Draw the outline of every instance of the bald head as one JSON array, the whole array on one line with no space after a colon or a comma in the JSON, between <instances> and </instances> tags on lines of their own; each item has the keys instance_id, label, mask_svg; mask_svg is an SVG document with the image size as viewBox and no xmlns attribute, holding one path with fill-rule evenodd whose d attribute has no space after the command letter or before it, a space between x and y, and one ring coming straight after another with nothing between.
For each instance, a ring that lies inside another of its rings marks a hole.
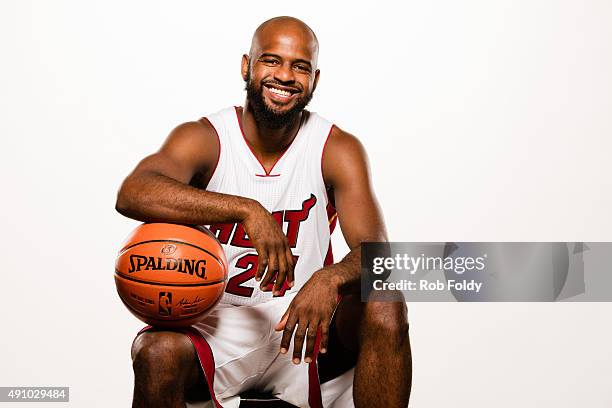
<instances>
[{"instance_id":1,"label":"bald head","mask_svg":"<svg viewBox=\"0 0 612 408\"><path fill-rule=\"evenodd\" d=\"M318 41L312 29L296 18L283 16L267 20L257 28L253 36L249 55L243 55L241 63L241 71L247 93L246 110L253 112L256 122L264 125L269 128L280 128L296 122L311 99L318 82L320 72L317 67L318 51Z\"/></svg>"},{"instance_id":2,"label":"bald head","mask_svg":"<svg viewBox=\"0 0 612 408\"><path fill-rule=\"evenodd\" d=\"M273 45L277 44L302 48L303 52L310 54L314 66L316 67L319 46L317 37L312 29L302 21L296 18L288 16L278 16L270 19L262 23L255 31L253 35L249 54L250 58L256 58L266 49Z\"/></svg>"}]
</instances>

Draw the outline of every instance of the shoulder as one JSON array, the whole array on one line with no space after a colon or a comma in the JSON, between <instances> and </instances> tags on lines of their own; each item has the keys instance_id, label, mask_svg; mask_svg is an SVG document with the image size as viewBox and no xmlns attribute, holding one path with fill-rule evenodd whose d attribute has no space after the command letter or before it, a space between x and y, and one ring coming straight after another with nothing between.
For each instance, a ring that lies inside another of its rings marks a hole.
<instances>
[{"instance_id":1,"label":"shoulder","mask_svg":"<svg viewBox=\"0 0 612 408\"><path fill-rule=\"evenodd\" d=\"M219 138L215 129L207 118L203 117L202 119L182 123L175 127L170 133L162 149L169 147L181 147L198 149L199 148L204 148L208 149L213 148L218 148L219 144Z\"/></svg>"},{"instance_id":2,"label":"shoulder","mask_svg":"<svg viewBox=\"0 0 612 408\"><path fill-rule=\"evenodd\" d=\"M217 146L219 145L219 126L231 119L235 120L236 110L236 106L230 106L209 114L197 120L182 123L173 129L169 136L169 140L185 143L202 144L211 144Z\"/></svg>"},{"instance_id":3,"label":"shoulder","mask_svg":"<svg viewBox=\"0 0 612 408\"><path fill-rule=\"evenodd\" d=\"M359 152L357 151L366 152L362 144L356 136L342 129L336 125L332 125L326 144L324 154L330 152L343 155L349 155Z\"/></svg>"},{"instance_id":4,"label":"shoulder","mask_svg":"<svg viewBox=\"0 0 612 408\"><path fill-rule=\"evenodd\" d=\"M220 147L219 139L216 130L206 118L182 123L175 127L170 133L161 148L159 153L192 163L197 163L198 167L207 167L215 163L218 159L218 154Z\"/></svg>"},{"instance_id":5,"label":"shoulder","mask_svg":"<svg viewBox=\"0 0 612 408\"><path fill-rule=\"evenodd\" d=\"M172 130L168 138L167 142L184 143L189 143L198 144L217 141L218 138L215 129L212 125L209 120L204 117L198 120L181 123Z\"/></svg>"},{"instance_id":6,"label":"shoulder","mask_svg":"<svg viewBox=\"0 0 612 408\"><path fill-rule=\"evenodd\" d=\"M323 151L322 160L322 170L325 183L332 186L336 184L337 180L346 176L361 174L367 171L367 155L363 145L356 136L346 131L335 125L333 125L331 129Z\"/></svg>"}]
</instances>

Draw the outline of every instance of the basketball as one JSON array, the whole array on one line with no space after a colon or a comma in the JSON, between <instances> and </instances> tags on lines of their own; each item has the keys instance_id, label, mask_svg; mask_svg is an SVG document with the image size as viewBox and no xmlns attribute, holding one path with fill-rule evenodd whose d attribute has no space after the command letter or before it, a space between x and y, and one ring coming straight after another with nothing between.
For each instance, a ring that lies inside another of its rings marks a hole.
<instances>
[{"instance_id":1,"label":"basketball","mask_svg":"<svg viewBox=\"0 0 612 408\"><path fill-rule=\"evenodd\" d=\"M130 235L120 250L116 260L114 279L119 296L130 312L145 323L162 328L175 328L186 327L198 322L218 303L225 289L228 273L227 261L221 245L210 231L203 227L164 223L146 223L137 227Z\"/></svg>"}]
</instances>

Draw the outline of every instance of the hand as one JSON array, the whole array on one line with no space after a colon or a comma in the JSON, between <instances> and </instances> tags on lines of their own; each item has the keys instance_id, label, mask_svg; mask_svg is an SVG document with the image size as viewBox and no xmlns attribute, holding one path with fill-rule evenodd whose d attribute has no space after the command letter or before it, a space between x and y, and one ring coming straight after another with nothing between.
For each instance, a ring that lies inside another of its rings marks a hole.
<instances>
[{"instance_id":1,"label":"hand","mask_svg":"<svg viewBox=\"0 0 612 408\"><path fill-rule=\"evenodd\" d=\"M284 354L288 351L293 333L295 329L293 360L294 364L300 364L304 340L306 336L306 347L304 357L306 363L312 362L317 333L320 328L321 334L320 352L324 354L327 350L329 326L338 301L338 288L330 277L329 270L322 270L315 273L296 295L274 330L279 331L283 330L280 352Z\"/></svg>"},{"instance_id":2,"label":"hand","mask_svg":"<svg viewBox=\"0 0 612 408\"><path fill-rule=\"evenodd\" d=\"M257 282L261 281L260 287L264 290L274 280L273 295L279 295L285 279L291 288L294 284L294 259L287 238L279 225L272 215L262 206L258 202L253 208L242 222L252 244L258 254L258 266L255 278ZM262 279L267 266L267 272Z\"/></svg>"}]
</instances>

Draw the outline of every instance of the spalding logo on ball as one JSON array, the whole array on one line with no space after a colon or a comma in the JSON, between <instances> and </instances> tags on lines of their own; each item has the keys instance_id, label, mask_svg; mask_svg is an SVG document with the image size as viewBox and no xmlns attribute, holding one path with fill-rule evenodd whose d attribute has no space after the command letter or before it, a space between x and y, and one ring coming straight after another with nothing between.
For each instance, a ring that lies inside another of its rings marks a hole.
<instances>
[{"instance_id":1,"label":"spalding logo on ball","mask_svg":"<svg viewBox=\"0 0 612 408\"><path fill-rule=\"evenodd\" d=\"M164 328L176 328L189 326L201 320L219 301L225 289L228 273L227 261L221 245L210 231L204 227L162 223L147 223L139 226L132 232L119 252L115 268L115 281L118 293L125 306L137 317L148 324Z\"/></svg>"}]
</instances>

